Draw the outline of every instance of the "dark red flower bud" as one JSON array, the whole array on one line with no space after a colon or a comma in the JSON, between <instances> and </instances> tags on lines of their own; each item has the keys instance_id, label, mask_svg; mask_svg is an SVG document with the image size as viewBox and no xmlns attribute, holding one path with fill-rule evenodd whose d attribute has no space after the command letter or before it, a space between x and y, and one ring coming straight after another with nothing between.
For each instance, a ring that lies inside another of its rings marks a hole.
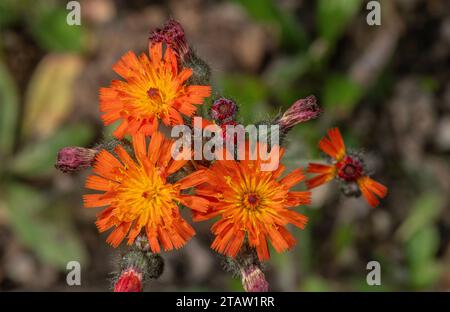
<instances>
[{"instance_id":1,"label":"dark red flower bud","mask_svg":"<svg viewBox=\"0 0 450 312\"><path fill-rule=\"evenodd\" d=\"M58 153L57 160L55 167L63 172L68 173L72 173L90 167L95 159L95 157L98 151L94 149L85 148L81 147L66 147L61 149Z\"/></svg>"},{"instance_id":2,"label":"dark red flower bud","mask_svg":"<svg viewBox=\"0 0 450 312\"><path fill-rule=\"evenodd\" d=\"M295 102L282 116L278 121L279 126L282 131L286 131L290 129L294 126L302 122L304 122L319 116L321 112L321 110L317 103L315 96L307 96L305 99L300 99Z\"/></svg>"},{"instance_id":3,"label":"dark red flower bud","mask_svg":"<svg viewBox=\"0 0 450 312\"><path fill-rule=\"evenodd\" d=\"M162 42L168 46L175 52L179 59L184 60L189 53L190 53L190 49L185 37L185 33L180 23L173 19L170 19L162 28L158 28L149 34L150 45L155 43Z\"/></svg>"},{"instance_id":4,"label":"dark red flower bud","mask_svg":"<svg viewBox=\"0 0 450 312\"><path fill-rule=\"evenodd\" d=\"M249 267L241 269L243 289L247 292L269 292L269 285L265 278L265 275L259 267L255 265L250 265Z\"/></svg>"},{"instance_id":5,"label":"dark red flower bud","mask_svg":"<svg viewBox=\"0 0 450 312\"><path fill-rule=\"evenodd\" d=\"M236 103L231 100L224 98L220 98L214 102L211 108L211 117L215 120L219 122L229 121L233 120L237 111L237 107Z\"/></svg>"},{"instance_id":6,"label":"dark red flower bud","mask_svg":"<svg viewBox=\"0 0 450 312\"><path fill-rule=\"evenodd\" d=\"M123 270L117 281L114 287L114 292L141 292L142 290L142 273L132 268L129 268L124 271Z\"/></svg>"}]
</instances>

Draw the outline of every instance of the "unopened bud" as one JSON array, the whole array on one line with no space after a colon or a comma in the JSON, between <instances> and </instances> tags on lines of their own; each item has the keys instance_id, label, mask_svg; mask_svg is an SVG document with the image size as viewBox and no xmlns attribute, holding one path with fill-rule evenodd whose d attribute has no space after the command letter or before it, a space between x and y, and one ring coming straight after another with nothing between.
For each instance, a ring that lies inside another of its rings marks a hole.
<instances>
[{"instance_id":1,"label":"unopened bud","mask_svg":"<svg viewBox=\"0 0 450 312\"><path fill-rule=\"evenodd\" d=\"M61 149L58 153L57 160L55 167L63 172L67 173L71 173L85 169L91 166L94 161L96 155L98 151L96 149L92 149L80 147L66 147Z\"/></svg>"},{"instance_id":2,"label":"unopened bud","mask_svg":"<svg viewBox=\"0 0 450 312\"><path fill-rule=\"evenodd\" d=\"M237 111L237 107L236 103L231 100L224 98L220 98L215 101L211 107L211 117L215 120L219 122L224 122L233 120Z\"/></svg>"},{"instance_id":3,"label":"unopened bud","mask_svg":"<svg viewBox=\"0 0 450 312\"><path fill-rule=\"evenodd\" d=\"M178 57L182 61L189 55L190 49L185 37L185 33L180 23L173 19L171 19L161 28L158 28L151 33L149 39L151 45L155 43L162 42L164 43L172 49Z\"/></svg>"},{"instance_id":4,"label":"unopened bud","mask_svg":"<svg viewBox=\"0 0 450 312\"><path fill-rule=\"evenodd\" d=\"M246 268L241 268L242 281L243 287L246 292L269 292L269 285L265 278L265 275L259 267L255 265L251 265Z\"/></svg>"},{"instance_id":5,"label":"unopened bud","mask_svg":"<svg viewBox=\"0 0 450 312\"><path fill-rule=\"evenodd\" d=\"M142 290L142 273L137 270L133 268L129 268L123 271L122 271L114 287L114 292L141 292Z\"/></svg>"},{"instance_id":6,"label":"unopened bud","mask_svg":"<svg viewBox=\"0 0 450 312\"><path fill-rule=\"evenodd\" d=\"M158 28L149 34L149 47L156 43L162 42L173 50L179 61L180 66L192 69L192 74L187 83L191 85L208 85L209 83L211 71L207 63L198 57L190 47L186 39L184 30L179 22L171 18L162 28Z\"/></svg>"},{"instance_id":7,"label":"unopened bud","mask_svg":"<svg viewBox=\"0 0 450 312\"><path fill-rule=\"evenodd\" d=\"M317 118L320 114L321 110L318 104L314 95L306 97L305 99L300 99L295 102L282 116L278 121L278 125L279 124L282 131L287 131L299 123L307 121L311 119Z\"/></svg>"}]
</instances>

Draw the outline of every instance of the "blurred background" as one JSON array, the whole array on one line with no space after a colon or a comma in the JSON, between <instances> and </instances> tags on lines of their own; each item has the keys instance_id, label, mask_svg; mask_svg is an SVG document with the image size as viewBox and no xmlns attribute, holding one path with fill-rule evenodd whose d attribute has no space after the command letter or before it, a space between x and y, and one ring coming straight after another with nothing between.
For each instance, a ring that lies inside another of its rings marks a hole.
<instances>
[{"instance_id":1,"label":"blurred background","mask_svg":"<svg viewBox=\"0 0 450 312\"><path fill-rule=\"evenodd\" d=\"M172 16L182 23L188 39L200 56L212 66L213 84L224 96L233 96L240 105L240 122L252 123L285 109L298 98L314 94L325 111L320 118L298 126L290 132L285 162L290 169L320 158L316 143L329 127L340 126L349 147L364 148L366 160L376 179L389 187L389 194L380 207L373 209L362 199L345 198L333 182L314 191L312 206L298 209L311 218L306 230L292 229L299 242L294 250L280 255L273 252L266 270L272 291L342 291L450 290L450 61L450 2L446 0L381 0L381 26L368 26L365 0L242 0L220 1L195 0L169 1L81 0L81 26L67 26L67 1L1 0L0 5L0 290L106 291L120 253L105 244L106 235L99 235L93 222L98 209L83 209L81 199L86 172L67 176L53 168L58 149L67 145L93 146L112 131L102 127L98 109L98 89L117 77L110 67L129 49L139 53L146 50L148 33ZM166 268L160 279L147 284L148 291L187 290L242 290L241 282L222 270L219 257L210 250L209 223L194 224L199 234L182 250L165 254ZM66 263L72 260L80 261L82 286L66 285ZM381 263L381 286L367 286L366 265L371 259Z\"/></svg>"}]
</instances>

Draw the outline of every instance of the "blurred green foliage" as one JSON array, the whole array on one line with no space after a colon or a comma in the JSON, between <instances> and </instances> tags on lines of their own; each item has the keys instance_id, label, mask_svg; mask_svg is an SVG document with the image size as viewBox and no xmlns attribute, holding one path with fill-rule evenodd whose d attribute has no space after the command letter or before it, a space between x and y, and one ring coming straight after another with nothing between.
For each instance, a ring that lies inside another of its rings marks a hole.
<instances>
[{"instance_id":1,"label":"blurred green foliage","mask_svg":"<svg viewBox=\"0 0 450 312\"><path fill-rule=\"evenodd\" d=\"M437 280L441 271L441 265L435 260L440 240L438 230L435 223L442 209L442 199L440 195L436 193L427 193L417 198L414 205L411 209L410 213L397 232L399 238L405 243L406 255L409 268L409 277L411 287L415 289L430 288Z\"/></svg>"},{"instance_id":2,"label":"blurred green foliage","mask_svg":"<svg viewBox=\"0 0 450 312\"><path fill-rule=\"evenodd\" d=\"M278 59L261 78L249 75L235 75L231 77L224 77L219 83L226 93L233 94L239 101L241 96L248 110L267 112L267 103L262 103L270 99L275 99L277 106L287 107L300 97L304 97L310 94L317 94L321 100L321 104L328 110L347 115L351 113L355 105L364 93L362 87L353 82L347 75L339 73L329 73L327 68L328 56L333 51L335 42L344 34L349 23L361 7L362 2L358 0L321 0L316 2L316 20L319 37L309 41L306 37L301 23L292 16L291 12L281 9L276 2L270 0L258 1L247 1L233 0L242 5L255 20L262 23L272 23L281 29L281 42L284 53ZM256 122L261 116L250 113L248 117L244 111L244 122ZM315 79L315 84L303 83L304 77L311 77ZM251 90L242 90L242 85L247 87ZM279 112L271 111L272 115ZM314 50L314 46L320 47Z\"/></svg>"},{"instance_id":3,"label":"blurred green foliage","mask_svg":"<svg viewBox=\"0 0 450 312\"><path fill-rule=\"evenodd\" d=\"M61 205L55 207L55 199L51 192L45 195L43 190L25 182L29 179L44 181L53 174L56 153L61 148L68 145L86 145L92 140L93 129L86 125L79 124L64 126L44 140L33 141L23 144L22 148L17 152L2 147L1 152L2 166L0 172L0 197L4 197L13 228L16 232L19 239L29 248L34 251L39 258L49 264L64 268L68 259L75 259L82 262L86 261L86 253L79 237L73 232L71 215L67 213L50 218L48 214L55 210L65 211ZM7 130L11 138L19 138L13 135L15 131L15 121L19 121L20 117L16 115L6 123L2 121L0 125L3 130ZM45 122L45 118L41 118L40 122Z\"/></svg>"},{"instance_id":4,"label":"blurred green foliage","mask_svg":"<svg viewBox=\"0 0 450 312\"><path fill-rule=\"evenodd\" d=\"M0 103L3 103L0 106L0 152L5 156L11 152L14 142L14 136L10 134L15 133L15 121L18 114L19 104L18 91L13 80L4 64L0 61Z\"/></svg>"},{"instance_id":5,"label":"blurred green foliage","mask_svg":"<svg viewBox=\"0 0 450 312\"><path fill-rule=\"evenodd\" d=\"M83 264L86 264L86 252L83 244L71 225L71 215L67 213L66 205L56 205L53 201L48 199L43 193L25 184L11 182L6 189L7 194L6 197L11 219L12 225L22 243L35 252L39 259L48 264L53 265L64 270L69 259L78 261Z\"/></svg>"},{"instance_id":6,"label":"blurred green foliage","mask_svg":"<svg viewBox=\"0 0 450 312\"><path fill-rule=\"evenodd\" d=\"M274 1L270 0L232 0L243 6L252 17L261 22L269 24L274 27L278 28L281 34L281 42L286 49L293 51L306 46L306 35L301 25L291 13L280 9Z\"/></svg>"},{"instance_id":7,"label":"blurred green foliage","mask_svg":"<svg viewBox=\"0 0 450 312\"><path fill-rule=\"evenodd\" d=\"M82 24L75 27L68 25L66 20L68 11L65 9L66 2L54 0L2 0L0 3L0 28L17 25L24 25L42 49L49 51L68 52L82 52L85 46L87 33Z\"/></svg>"},{"instance_id":8,"label":"blurred green foliage","mask_svg":"<svg viewBox=\"0 0 450 312\"><path fill-rule=\"evenodd\" d=\"M361 87L345 75L340 75L336 74L330 76L325 82L323 89L322 103L324 108L331 113L342 113L346 115L350 113L358 102L363 93L362 87Z\"/></svg>"},{"instance_id":9,"label":"blurred green foliage","mask_svg":"<svg viewBox=\"0 0 450 312\"><path fill-rule=\"evenodd\" d=\"M317 29L318 27L320 37L332 45L337 41L345 30L349 22L357 12L362 3L362 0L317 0Z\"/></svg>"},{"instance_id":10,"label":"blurred green foliage","mask_svg":"<svg viewBox=\"0 0 450 312\"><path fill-rule=\"evenodd\" d=\"M86 262L86 253L80 239L73 230L71 217L61 205L56 207L56 199L49 190L44 190L33 186L38 180L45 182L53 173L56 152L61 148L68 145L84 145L89 143L94 133L92 128L82 124L53 127L47 138L20 141L18 133L24 130L24 120L33 106L25 106L23 114L19 115L19 98L12 80L4 65L0 62L0 97L2 101L0 118L1 140L0 158L2 164L0 170L0 196L6 203L11 224L19 239L39 257L44 262L64 269L68 259L76 259L82 262ZM30 132L34 133L33 125L38 128L40 124L48 122L46 118L47 114L52 115L51 109L47 108L37 115L35 122L31 124ZM17 152L14 148L20 142L21 147ZM46 88L53 88L47 84ZM65 118L69 113L67 109ZM34 182L29 184L25 181ZM70 101L62 102L66 104Z\"/></svg>"},{"instance_id":11,"label":"blurred green foliage","mask_svg":"<svg viewBox=\"0 0 450 312\"><path fill-rule=\"evenodd\" d=\"M83 50L83 40L85 40L83 28L80 25L75 27L68 25L66 19L68 11L62 8L52 8L50 9L44 9L38 13L36 17L30 21L30 27L35 38L43 49L55 51L66 51L77 52Z\"/></svg>"},{"instance_id":12,"label":"blurred green foliage","mask_svg":"<svg viewBox=\"0 0 450 312\"><path fill-rule=\"evenodd\" d=\"M81 58L73 54L67 54L63 52L82 52L84 48L85 32L83 27L69 27L66 22L67 10L57 1L4 0L0 2L0 27L5 30L7 26L24 25L42 49L49 53L41 61L32 75L26 91L20 93L0 54L0 199L6 203L8 216L12 227L20 241L42 261L64 270L69 258L86 264L87 258L85 247L79 236L74 230L73 219L65 203L61 203L57 193L53 191L51 186L56 154L59 149L68 145L88 145L94 136L94 128L87 124L66 122L73 110L73 83L82 68Z\"/></svg>"},{"instance_id":13,"label":"blurred green foliage","mask_svg":"<svg viewBox=\"0 0 450 312\"><path fill-rule=\"evenodd\" d=\"M269 111L269 108L266 101L268 95L268 91L266 86L262 80L256 76L248 75L224 75L219 81L224 96L234 98L239 104L239 117L244 124L255 122L257 119L266 118ZM254 114L256 110L257 114Z\"/></svg>"}]
</instances>

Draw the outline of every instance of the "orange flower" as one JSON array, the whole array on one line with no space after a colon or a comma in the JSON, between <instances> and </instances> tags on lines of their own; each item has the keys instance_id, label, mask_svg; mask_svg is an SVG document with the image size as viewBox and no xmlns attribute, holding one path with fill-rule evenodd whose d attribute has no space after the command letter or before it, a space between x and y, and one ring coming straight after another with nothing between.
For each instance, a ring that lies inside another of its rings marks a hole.
<instances>
[{"instance_id":1,"label":"orange flower","mask_svg":"<svg viewBox=\"0 0 450 312\"><path fill-rule=\"evenodd\" d=\"M84 204L86 208L107 206L107 208L98 214L96 224L100 232L116 227L106 240L113 246L117 247L128 233L128 244L132 244L137 236L144 230L147 236L151 250L155 252L160 252L160 245L166 250L182 247L194 234L194 229L181 217L178 205L180 203L198 212L203 212L207 210L208 201L200 197L181 193L181 191L206 181L202 170L197 171L183 178L175 183L170 183L167 178L176 172L186 164L187 160L176 160L172 158L171 151L173 141L165 139L161 133L155 132L147 149L144 135L140 133L133 137L133 147L136 161L119 144L114 151L118 159L105 150L100 151L96 158L93 168L95 174L88 177L86 183L86 188L105 192L101 193L84 195Z\"/></svg>"},{"instance_id":2,"label":"orange flower","mask_svg":"<svg viewBox=\"0 0 450 312\"><path fill-rule=\"evenodd\" d=\"M290 223L302 229L304 228L307 222L307 217L288 208L310 203L310 192L291 191L289 189L304 179L301 169L297 169L280 179L285 167L281 164L273 171L262 171L260 165L264 162L259 155L259 151L267 151L266 146L259 143L251 152L256 154L255 160L249 160L250 151L248 141L245 146L246 155L245 160L238 161L232 160L218 160L206 171L207 183L197 187L196 193L210 199L210 208L206 213L194 212L194 221L206 220L217 216L221 216L220 220L213 225L211 230L216 236L212 244L212 248L220 253L233 257L237 255L246 239L249 245L256 249L259 260L269 260L268 239L278 253L294 247L296 240L288 231L285 226ZM271 157L277 157L277 162L281 158L284 150L275 145L270 152ZM218 153L228 153L224 150Z\"/></svg>"},{"instance_id":3,"label":"orange flower","mask_svg":"<svg viewBox=\"0 0 450 312\"><path fill-rule=\"evenodd\" d=\"M151 45L149 52L150 60L144 52L139 58L131 51L124 55L119 62L115 64L113 70L127 81L113 80L109 88L100 88L100 109L103 113L102 118L106 126L121 119L119 127L114 131L114 135L121 140L127 133L133 135L139 131L149 136L157 129L159 120L168 126L184 124L182 115L191 116L195 113L197 108L194 104L203 104L204 99L210 95L211 91L210 86L186 85L186 82L192 74L192 70L188 68L182 69L179 73L179 67L176 56L171 48L167 47L163 56L162 42Z\"/></svg>"},{"instance_id":4,"label":"orange flower","mask_svg":"<svg viewBox=\"0 0 450 312\"><path fill-rule=\"evenodd\" d=\"M372 207L379 206L379 201L377 197L384 198L387 193L387 188L383 185L366 176L362 159L356 155L346 153L345 145L340 132L338 128L333 128L327 131L327 135L321 139L318 147L332 159L332 165L310 163L306 172L319 174L306 182L308 189L314 188L331 180L337 178L348 183L356 183L361 193Z\"/></svg>"}]
</instances>

